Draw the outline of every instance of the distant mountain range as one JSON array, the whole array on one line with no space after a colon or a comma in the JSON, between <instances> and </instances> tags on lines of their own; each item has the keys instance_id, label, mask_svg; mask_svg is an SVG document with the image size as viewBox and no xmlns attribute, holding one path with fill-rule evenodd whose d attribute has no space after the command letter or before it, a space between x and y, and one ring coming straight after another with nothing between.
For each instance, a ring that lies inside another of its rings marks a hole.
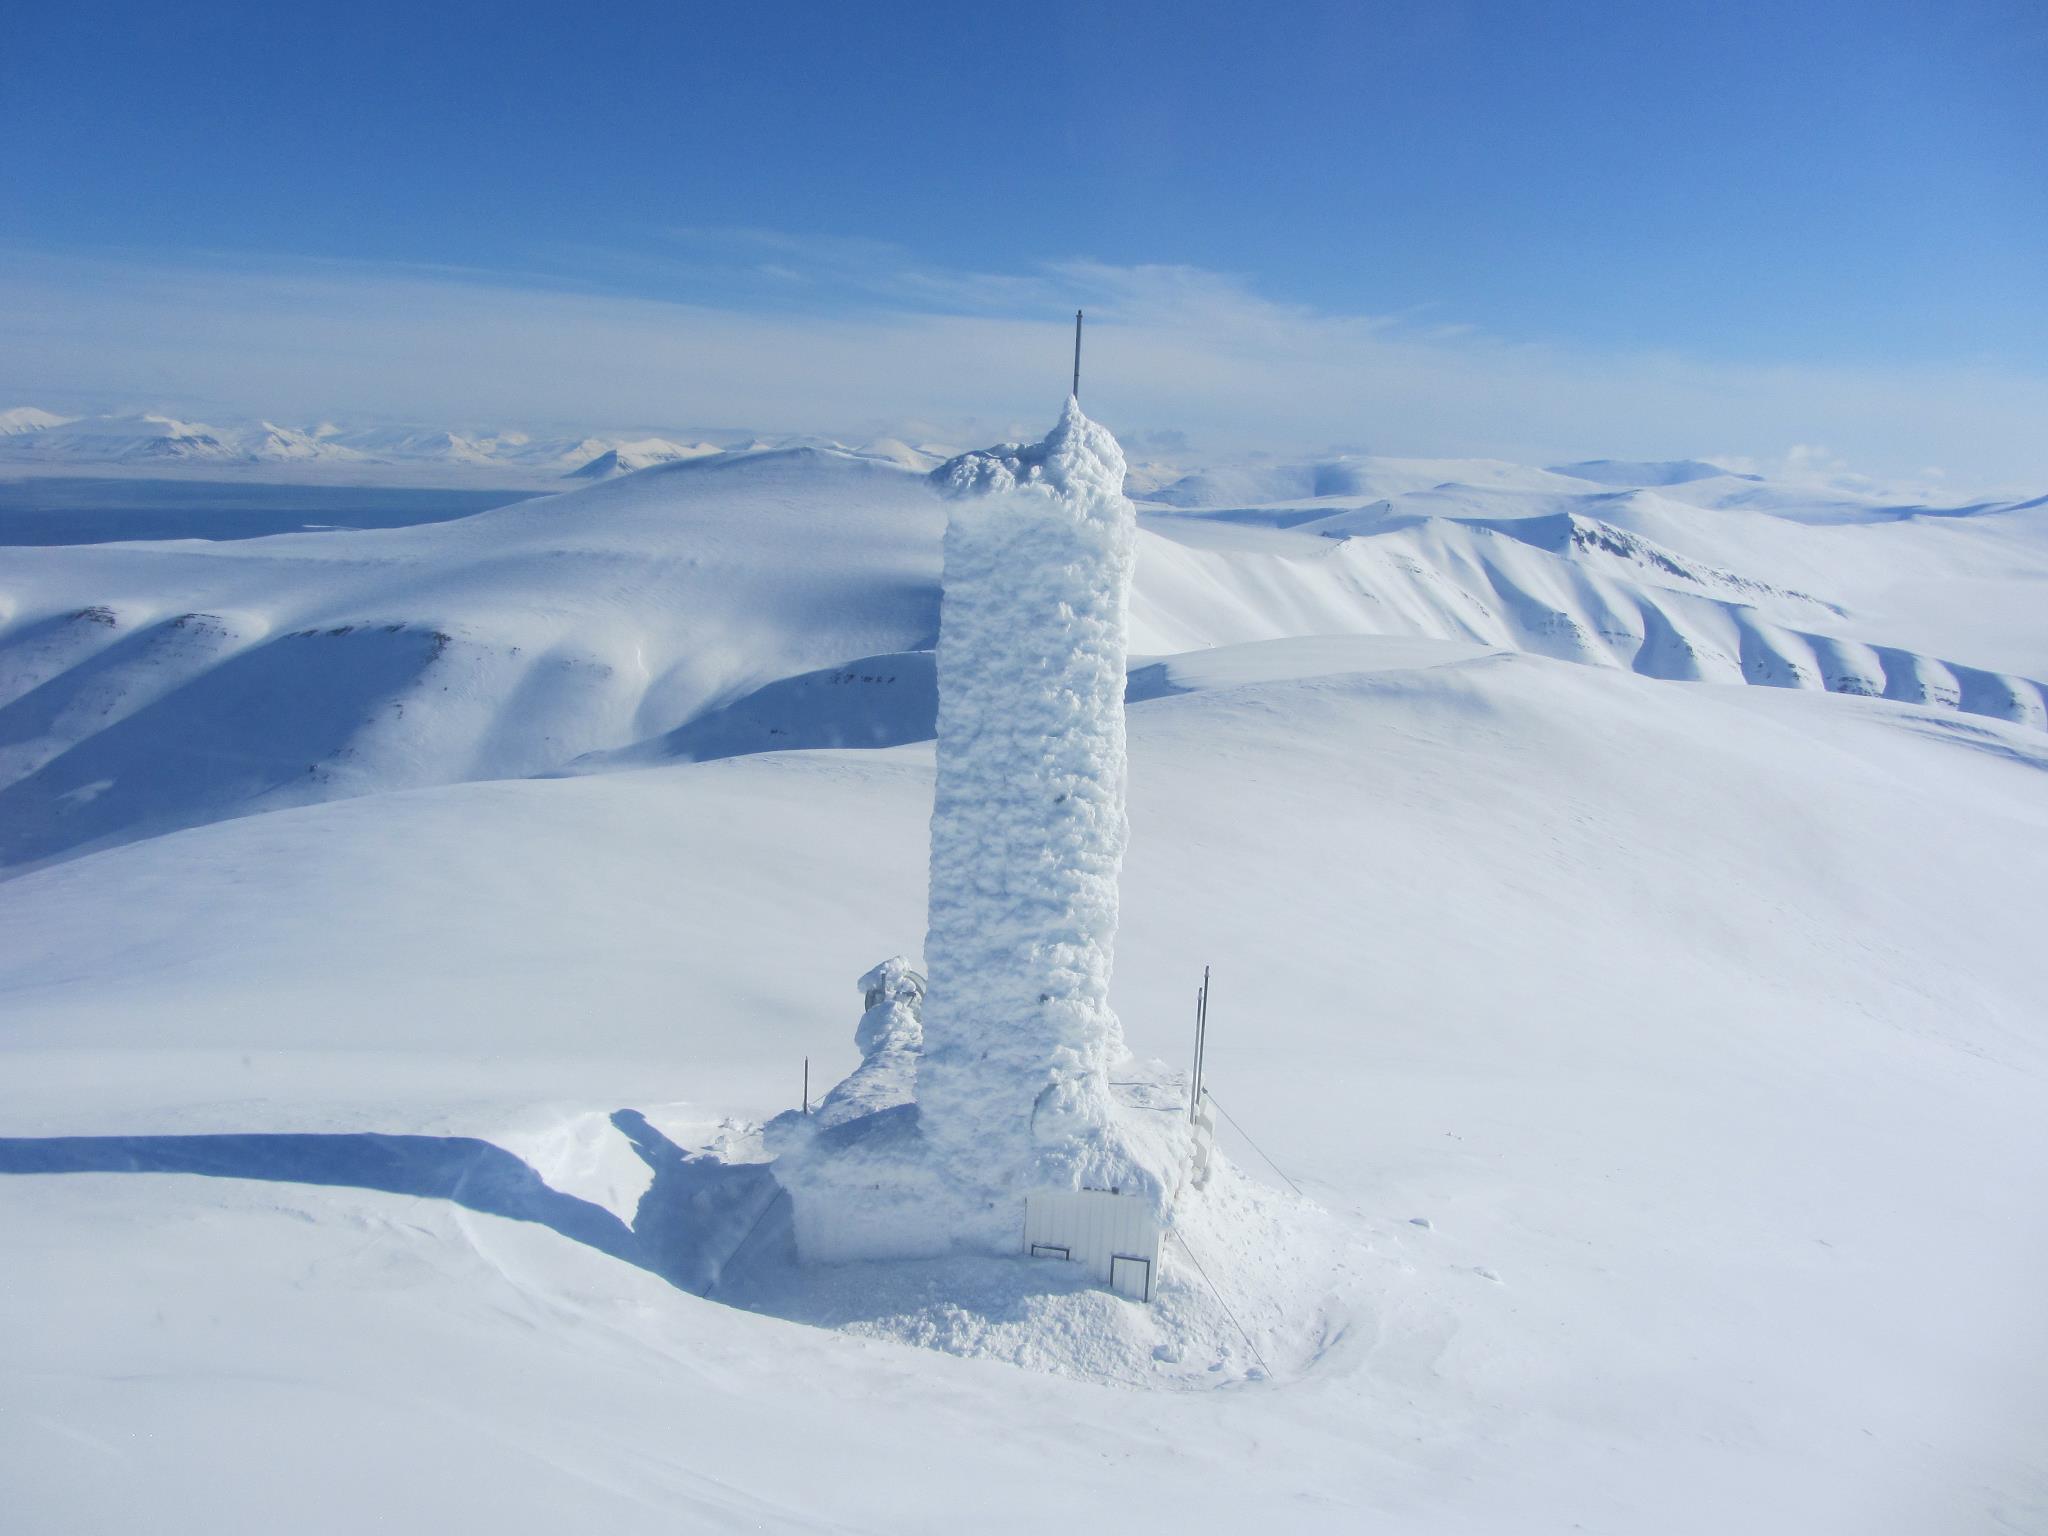
<instances>
[{"instance_id":1,"label":"distant mountain range","mask_svg":"<svg viewBox=\"0 0 2048 1536\"><path fill-rule=\"evenodd\" d=\"M263 420L220 427L153 413L68 418L27 405L0 412L0 467L214 467L276 465L376 466L416 465L475 470L499 469L523 478L572 477L583 480L607 479L657 465L726 452L795 445L812 439L763 440L737 435L731 441L679 440L643 434L630 436L536 437L523 432L468 433L420 426L345 428L326 423L304 429ZM911 468L927 468L944 455L888 440L861 450Z\"/></svg>"}]
</instances>

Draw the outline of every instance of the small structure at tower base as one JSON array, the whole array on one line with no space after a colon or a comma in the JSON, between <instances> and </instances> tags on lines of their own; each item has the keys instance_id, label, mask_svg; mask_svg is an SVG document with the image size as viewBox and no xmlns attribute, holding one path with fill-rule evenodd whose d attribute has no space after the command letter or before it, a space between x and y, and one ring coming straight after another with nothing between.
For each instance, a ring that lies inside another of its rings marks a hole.
<instances>
[{"instance_id":1,"label":"small structure at tower base","mask_svg":"<svg viewBox=\"0 0 2048 1536\"><path fill-rule=\"evenodd\" d=\"M1092 1280L1134 1300L1150 1302L1159 1266L1162 1228L1150 1202L1112 1190L1042 1191L1025 1197L1024 1250L1033 1258L1064 1260L1081 1264Z\"/></svg>"}]
</instances>

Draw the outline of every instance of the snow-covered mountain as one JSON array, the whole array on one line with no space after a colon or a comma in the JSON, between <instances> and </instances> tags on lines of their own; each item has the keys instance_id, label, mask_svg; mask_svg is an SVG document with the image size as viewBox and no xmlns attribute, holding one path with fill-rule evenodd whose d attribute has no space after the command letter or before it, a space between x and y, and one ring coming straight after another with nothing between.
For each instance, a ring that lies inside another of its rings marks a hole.
<instances>
[{"instance_id":1,"label":"snow-covered mountain","mask_svg":"<svg viewBox=\"0 0 2048 1536\"><path fill-rule=\"evenodd\" d=\"M518 430L478 433L419 426L342 427L326 422L305 430L264 420L220 426L194 424L156 413L65 418L28 406L0 413L0 466L68 467L223 468L314 465L341 471L378 465L415 466L549 478L587 469L590 478L602 478L684 458L722 451L718 443L685 444L654 436L535 437Z\"/></svg>"},{"instance_id":2,"label":"snow-covered mountain","mask_svg":"<svg viewBox=\"0 0 2048 1536\"><path fill-rule=\"evenodd\" d=\"M1177 1227L1157 1305L1144 1309L1007 1260L791 1269L759 1124L854 1063L855 976L922 937L942 521L930 453L874 445L726 450L432 525L244 539L9 548L0 568L0 1220L10 1235L0 1401L26 1429L0 1446L9 1499L41 1525L112 1529L187 1510L195 1528L266 1529L285 1499L309 1529L556 1530L595 1519L705 1529L1042 1529L1042 1491L1121 1529L1315 1531L2030 1529L2047 1469L2037 1277L2048 1260L2048 1050L2034 950L2048 897L2047 503L1947 505L1823 479L1365 458L1215 467L1164 481L1141 508L1128 695L1131 837L1112 1001L1143 1064L1133 1112L1174 1112L1201 966L1215 968L1209 1080L1225 1112L1217 1193ZM487 458L578 450L489 438ZM309 438L373 456L396 448L319 430Z\"/></svg>"},{"instance_id":3,"label":"snow-covered mountain","mask_svg":"<svg viewBox=\"0 0 2048 1536\"><path fill-rule=\"evenodd\" d=\"M361 462L369 456L334 440L334 435L303 431L263 421L259 423L254 431L237 436L236 445L246 459L263 462Z\"/></svg>"},{"instance_id":4,"label":"snow-covered mountain","mask_svg":"<svg viewBox=\"0 0 2048 1536\"><path fill-rule=\"evenodd\" d=\"M68 419L33 407L17 407L0 411L0 437L13 436L37 432L64 425Z\"/></svg>"},{"instance_id":5,"label":"snow-covered mountain","mask_svg":"<svg viewBox=\"0 0 2048 1536\"><path fill-rule=\"evenodd\" d=\"M446 430L400 427L347 430L331 428L321 439L369 458L387 461L414 461L483 465L495 461L499 447L523 448L527 442L522 436L507 443L496 437L478 437Z\"/></svg>"},{"instance_id":6,"label":"snow-covered mountain","mask_svg":"<svg viewBox=\"0 0 2048 1536\"><path fill-rule=\"evenodd\" d=\"M672 463L717 453L721 451L716 445L705 443L686 445L659 438L646 438L618 444L605 449L571 472L572 477L586 479L607 479L649 468L658 464Z\"/></svg>"},{"instance_id":7,"label":"snow-covered mountain","mask_svg":"<svg viewBox=\"0 0 2048 1536\"><path fill-rule=\"evenodd\" d=\"M104 464L139 464L224 463L240 461L248 457L235 434L157 414L42 419L33 430L17 431L0 438L0 460L23 463ZM33 412L35 418L45 418L47 413Z\"/></svg>"}]
</instances>

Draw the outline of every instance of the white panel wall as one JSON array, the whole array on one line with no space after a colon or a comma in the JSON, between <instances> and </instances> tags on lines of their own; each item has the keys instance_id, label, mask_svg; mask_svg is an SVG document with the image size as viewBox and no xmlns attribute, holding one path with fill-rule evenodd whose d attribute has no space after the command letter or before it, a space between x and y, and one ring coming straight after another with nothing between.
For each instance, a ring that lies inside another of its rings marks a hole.
<instances>
[{"instance_id":1,"label":"white panel wall","mask_svg":"<svg viewBox=\"0 0 2048 1536\"><path fill-rule=\"evenodd\" d=\"M1045 1250L1065 1249L1070 1261L1082 1264L1091 1278L1137 1300L1148 1300L1157 1284L1162 1233L1148 1200L1104 1191L1042 1191L1026 1197L1024 1252L1057 1259L1059 1255ZM1139 1262L1117 1264L1118 1257Z\"/></svg>"}]
</instances>

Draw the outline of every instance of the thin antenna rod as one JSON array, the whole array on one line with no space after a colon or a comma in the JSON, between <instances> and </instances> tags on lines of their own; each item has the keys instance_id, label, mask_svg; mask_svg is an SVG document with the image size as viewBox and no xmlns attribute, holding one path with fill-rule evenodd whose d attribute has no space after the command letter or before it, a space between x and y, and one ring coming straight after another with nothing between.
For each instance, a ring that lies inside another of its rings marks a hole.
<instances>
[{"instance_id":1,"label":"thin antenna rod","mask_svg":"<svg viewBox=\"0 0 2048 1536\"><path fill-rule=\"evenodd\" d=\"M803 1061L803 1114L807 1116L810 1111L808 1087L809 1063L807 1055Z\"/></svg>"},{"instance_id":2,"label":"thin antenna rod","mask_svg":"<svg viewBox=\"0 0 2048 1536\"><path fill-rule=\"evenodd\" d=\"M1071 394L1078 401L1080 371L1083 312L1077 308L1076 317L1073 377Z\"/></svg>"}]
</instances>

